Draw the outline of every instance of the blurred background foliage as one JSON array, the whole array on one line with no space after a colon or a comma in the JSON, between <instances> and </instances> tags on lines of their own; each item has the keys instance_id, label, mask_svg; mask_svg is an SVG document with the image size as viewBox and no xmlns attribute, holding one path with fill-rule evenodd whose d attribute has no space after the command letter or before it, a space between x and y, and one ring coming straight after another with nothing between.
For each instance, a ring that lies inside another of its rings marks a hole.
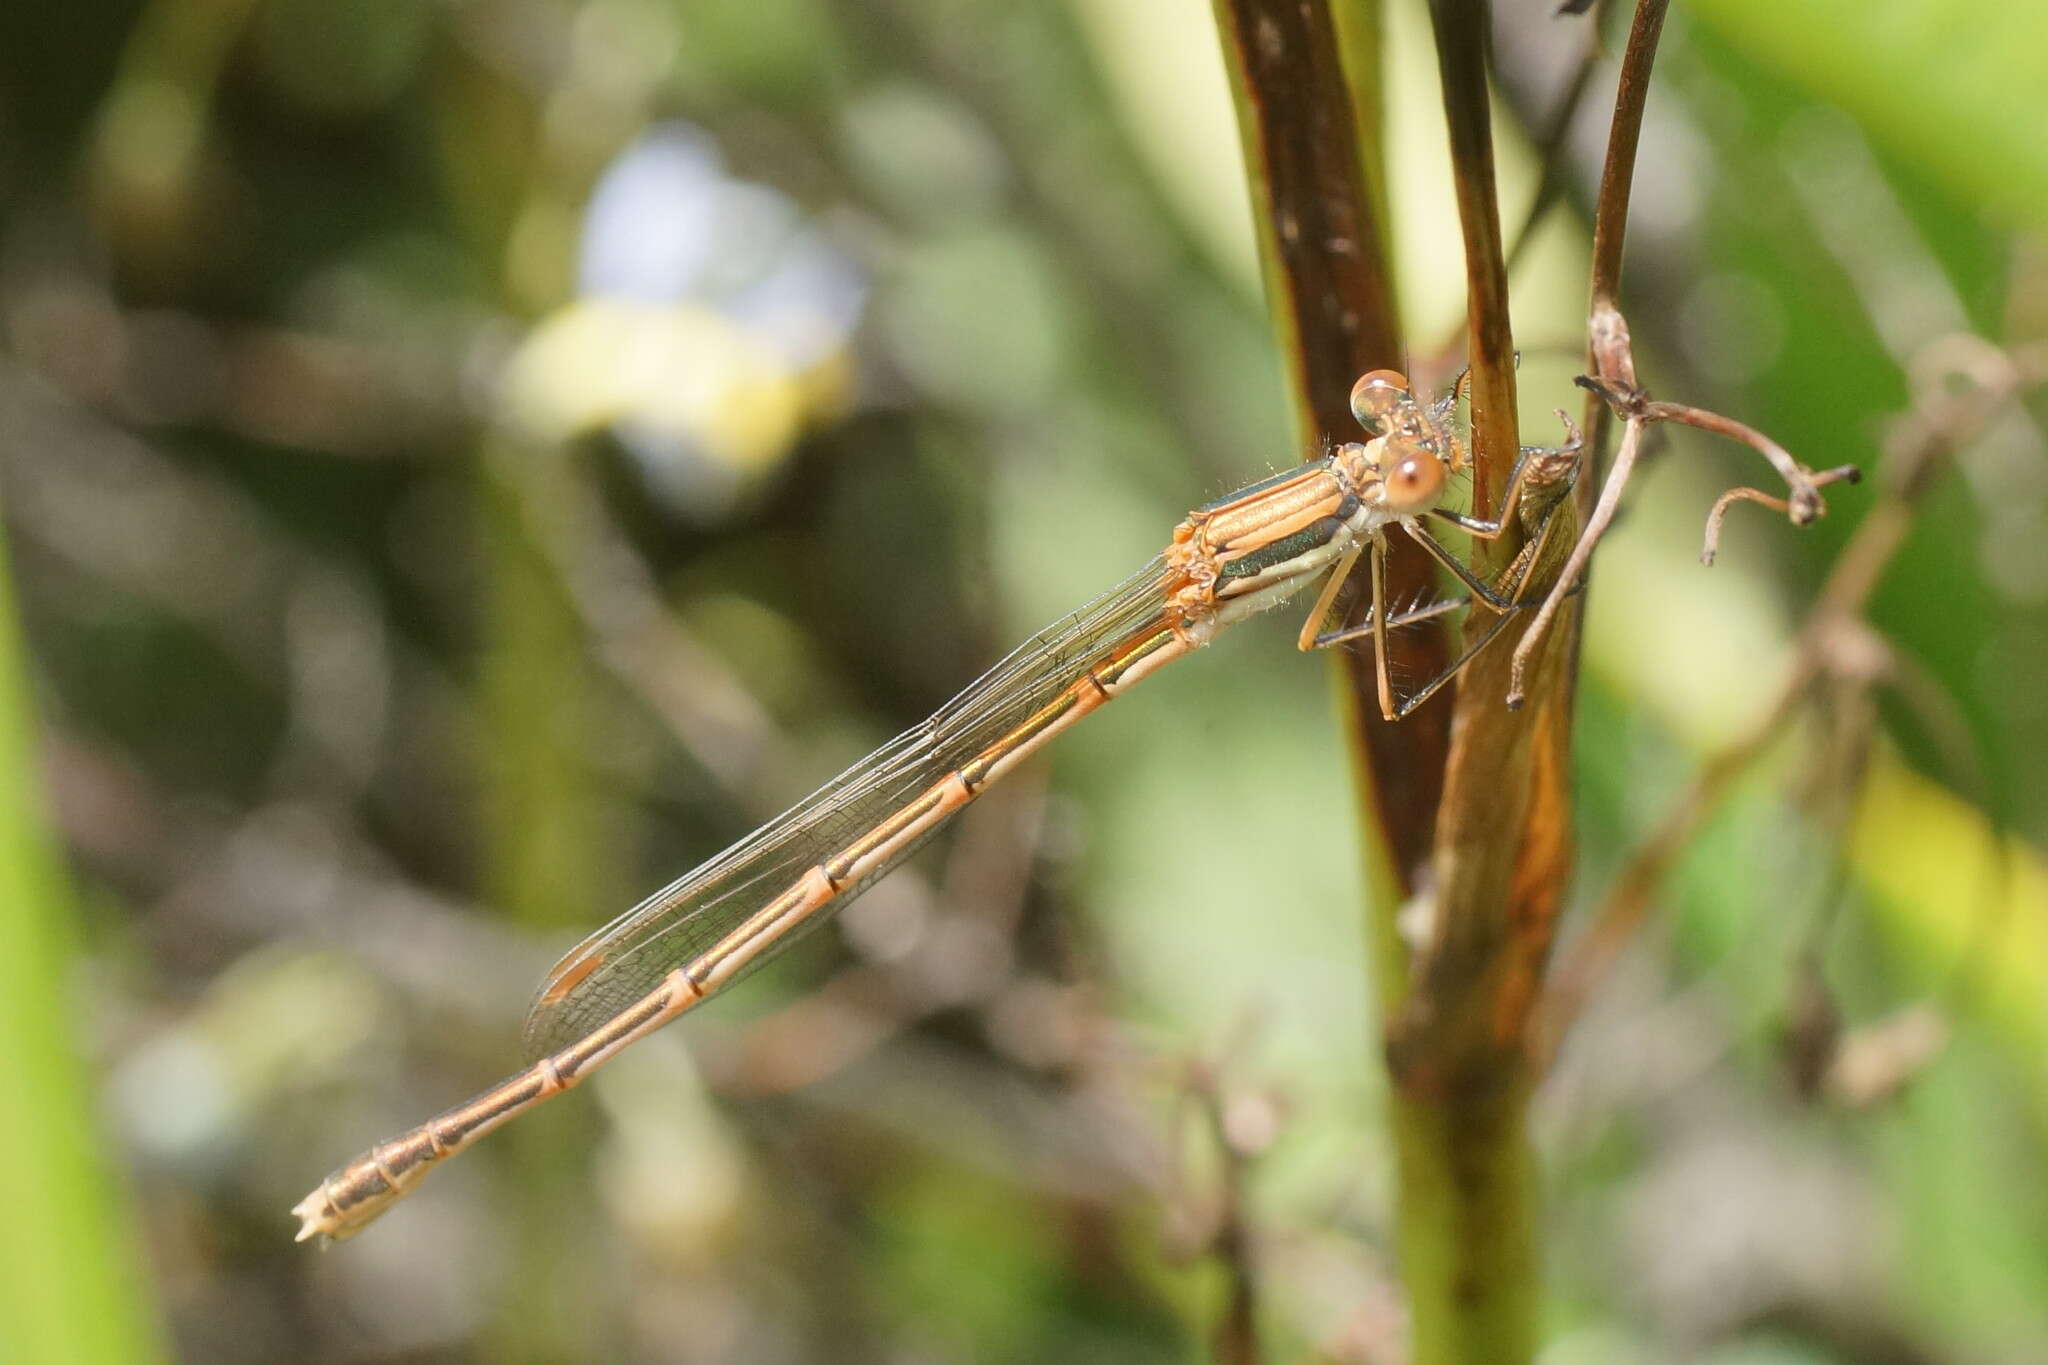
<instances>
[{"instance_id":1,"label":"blurred background foliage","mask_svg":"<svg viewBox=\"0 0 2048 1365\"><path fill-rule=\"evenodd\" d=\"M1291 461L1212 20L1199 0L361 0L88 0L0 14L0 481L20 650L0 651L0 1008L11 1082L0 1090L0 1358L29 1361L1131 1361L1199 1358L1233 1267L1218 1227L1248 1227L1273 1358L1392 1362L1402 1339L1347 792L1323 668L1291 650L1292 621L1258 621L1146 687L965 815L952 836L746 987L456 1164L370 1233L324 1255L291 1244L287 1208L331 1166L512 1068L526 995L555 951L929 711L1024 635L1142 563L1185 508ZM1961 453L1885 582L1873 620L1911 665L1854 791L1831 779L1825 723L1799 730L1723 805L1567 1044L1539 1110L1550 1199L1551 1361L1968 1362L2048 1359L2048 783L2048 411L2034 398ZM1816 466L1874 462L1927 348L1961 333L2016 347L2048 337L2048 19L2027 6L1704 0L1673 13L1639 176L1627 294L1652 388L1748 419ZM1743 727L1867 494L1845 488L1809 533L1738 508L1718 567L1698 567L1699 516L1751 457L1675 436L1600 558L1581 688L1582 899L1590 899L1714 745ZM1418 5L1392 4L1387 98L1399 282L1419 371L1463 312L1431 57ZM1569 192L1516 280L1530 437L1577 400L1586 204L1604 129L1605 66L1558 169ZM1497 17L1508 217L1535 191L1534 139L1585 41L1584 24L1516 0ZM1819 1009L1873 1080L1802 1098L1783 1042Z\"/></svg>"}]
</instances>

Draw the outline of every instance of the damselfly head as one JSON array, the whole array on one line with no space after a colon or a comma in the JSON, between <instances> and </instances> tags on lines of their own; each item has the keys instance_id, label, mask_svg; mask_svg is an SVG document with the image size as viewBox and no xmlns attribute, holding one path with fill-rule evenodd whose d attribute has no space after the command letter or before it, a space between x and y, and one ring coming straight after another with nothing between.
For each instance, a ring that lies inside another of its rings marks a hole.
<instances>
[{"instance_id":1,"label":"damselfly head","mask_svg":"<svg viewBox=\"0 0 2048 1365\"><path fill-rule=\"evenodd\" d=\"M1384 472L1389 506L1402 513L1427 509L1440 494L1447 475L1461 473L1466 463L1463 447L1447 419L1456 399L1456 388L1446 402L1430 409L1417 401L1402 374L1384 369L1369 372L1357 381L1351 393L1351 405L1355 418L1371 433L1385 438Z\"/></svg>"}]
</instances>

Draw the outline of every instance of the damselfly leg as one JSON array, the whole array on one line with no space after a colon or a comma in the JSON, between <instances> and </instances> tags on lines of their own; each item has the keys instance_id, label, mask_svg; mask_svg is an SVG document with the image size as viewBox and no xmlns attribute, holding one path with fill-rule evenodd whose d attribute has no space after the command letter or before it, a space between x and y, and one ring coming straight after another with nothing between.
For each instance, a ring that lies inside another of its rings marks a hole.
<instances>
[{"instance_id":1,"label":"damselfly leg","mask_svg":"<svg viewBox=\"0 0 2048 1365\"><path fill-rule=\"evenodd\" d=\"M1454 407L1464 394L1470 370L1462 370L1450 390L1441 398L1425 406L1409 391L1406 379L1396 371L1378 370L1366 374L1353 387L1350 407L1361 425L1386 437L1390 448L1426 452L1455 476L1470 466L1470 458L1453 422ZM1530 470L1544 460L1577 455L1582 435L1567 414L1558 412L1566 431L1566 443L1557 447L1523 446L1510 470L1500 512L1491 520L1439 506L1428 507L1427 514L1456 526L1480 541L1497 539L1511 522Z\"/></svg>"},{"instance_id":2,"label":"damselfly leg","mask_svg":"<svg viewBox=\"0 0 2048 1365\"><path fill-rule=\"evenodd\" d=\"M1557 492L1575 475L1580 436L1567 415L1561 413L1568 442L1558 447L1522 447L1511 471L1500 517L1489 521L1431 504L1394 520L1465 587L1465 595L1426 607L1389 615L1385 596L1386 550L1384 527L1376 527L1336 565L1304 624L1298 643L1302 650L1339 646L1371 635L1375 646L1377 686L1382 713L1390 722L1404 718L1443 687L1495 638L1512 613L1521 609L1530 573L1548 539L1562 500L1552 495L1528 530L1531 538L1494 584L1487 583L1419 523L1420 514L1448 520L1479 540L1497 539L1518 511L1522 490L1537 470ZM1416 400L1399 373L1380 369L1361 378L1352 391L1352 411L1363 426L1377 433L1380 448L1376 463L1392 484L1404 478L1440 486L1447 478L1463 472L1471 461L1451 419L1466 380L1463 373L1447 395L1426 406ZM1492 613L1484 629L1469 633L1462 652L1443 670L1412 693L1397 698L1391 673L1388 631L1469 605ZM1359 555L1369 553L1372 603L1364 622L1335 630L1322 629Z\"/></svg>"},{"instance_id":3,"label":"damselfly leg","mask_svg":"<svg viewBox=\"0 0 2048 1365\"><path fill-rule=\"evenodd\" d=\"M1306 622L1298 644L1303 651L1344 646L1368 637L1374 641L1380 701L1388 720L1403 720L1453 679L1494 640L1515 612L1533 604L1522 600L1530 571L1539 558L1557 521L1555 507L1543 517L1537 537L1524 545L1493 587L1476 596L1468 592L1389 614L1385 613L1383 545L1375 542L1373 570L1374 601L1364 621L1334 629L1321 630L1360 551L1355 551L1336 567ZM1490 614L1482 630L1468 635L1460 654L1419 688L1398 695L1391 674L1388 633L1472 607ZM1459 578L1468 582L1469 569L1458 564Z\"/></svg>"}]
</instances>

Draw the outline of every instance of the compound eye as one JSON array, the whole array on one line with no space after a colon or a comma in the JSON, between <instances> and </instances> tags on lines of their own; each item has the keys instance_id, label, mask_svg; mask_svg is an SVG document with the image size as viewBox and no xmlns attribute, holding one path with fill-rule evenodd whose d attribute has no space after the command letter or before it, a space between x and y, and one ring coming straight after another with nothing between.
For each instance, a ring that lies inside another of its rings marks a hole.
<instances>
[{"instance_id":1,"label":"compound eye","mask_svg":"<svg viewBox=\"0 0 2048 1365\"><path fill-rule=\"evenodd\" d=\"M1445 474L1443 463L1432 456L1424 454L1412 454L1400 458L1383 475L1384 501L1388 509L1400 515L1409 515L1425 511L1435 505L1444 488Z\"/></svg>"},{"instance_id":2,"label":"compound eye","mask_svg":"<svg viewBox=\"0 0 2048 1365\"><path fill-rule=\"evenodd\" d=\"M1404 376L1392 370L1380 369L1366 373L1355 384L1350 396L1350 404L1355 417L1366 430L1378 432L1386 430L1393 415L1413 402Z\"/></svg>"}]
</instances>

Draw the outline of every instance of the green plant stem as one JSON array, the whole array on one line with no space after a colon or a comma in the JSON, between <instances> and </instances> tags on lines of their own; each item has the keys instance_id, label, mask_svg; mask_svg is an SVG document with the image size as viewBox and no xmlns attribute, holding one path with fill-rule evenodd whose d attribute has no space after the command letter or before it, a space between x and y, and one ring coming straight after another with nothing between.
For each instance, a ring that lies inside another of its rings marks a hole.
<instances>
[{"instance_id":1,"label":"green plant stem","mask_svg":"<svg viewBox=\"0 0 2048 1365\"><path fill-rule=\"evenodd\" d=\"M73 1023L75 956L71 896L51 848L39 803L29 701L4 552L0 546L0 1043L7 1055L6 1084L0 1087L0 1360L85 1365L119 1365L163 1359L162 1345L140 1283L139 1258L123 1216L121 1194L110 1172Z\"/></svg>"},{"instance_id":2,"label":"green plant stem","mask_svg":"<svg viewBox=\"0 0 2048 1365\"><path fill-rule=\"evenodd\" d=\"M1393 1076L1404 1280L1412 1308L1416 1365L1517 1365L1532 1358L1539 1339L1541 1294L1534 1163L1527 1148L1524 1113L1534 1081L1522 1035L1534 1006L1571 864L1567 655L1554 643L1538 655L1531 708L1511 713L1502 703L1511 648L1525 624L1516 617L1493 647L1468 664L1438 826L1433 923L1386 1007L1388 1057ZM1548 585L1576 537L1576 525L1563 483L1526 487L1521 504L1526 530L1554 508L1550 532L1537 550L1532 585Z\"/></svg>"},{"instance_id":3,"label":"green plant stem","mask_svg":"<svg viewBox=\"0 0 2048 1365\"><path fill-rule=\"evenodd\" d=\"M1409 1296L1414 1365L1512 1365L1533 1359L1540 1311L1540 1268L1535 1248L1536 1174L1525 1133L1528 1085L1518 1084L1497 1092L1479 1092L1450 1101L1398 1091L1392 1105L1393 1134L1400 1175L1398 1222L1403 1281Z\"/></svg>"},{"instance_id":4,"label":"green plant stem","mask_svg":"<svg viewBox=\"0 0 2048 1365\"><path fill-rule=\"evenodd\" d=\"M552 568L530 534L527 508L560 502L568 451L520 445L496 436L487 438L478 469L479 520L490 572L481 693L486 726L484 797L489 860L483 876L489 899L522 927L539 936L595 919L611 893L586 767L579 756L592 712L580 628ZM578 1170L592 1141L588 1108L568 1105L515 1126L502 1141L519 1192L507 1226L514 1273L522 1283L494 1329L494 1358L511 1364L586 1358L589 1326L576 1305L596 1290L591 1261L573 1246L585 1224L569 1216Z\"/></svg>"}]
</instances>

